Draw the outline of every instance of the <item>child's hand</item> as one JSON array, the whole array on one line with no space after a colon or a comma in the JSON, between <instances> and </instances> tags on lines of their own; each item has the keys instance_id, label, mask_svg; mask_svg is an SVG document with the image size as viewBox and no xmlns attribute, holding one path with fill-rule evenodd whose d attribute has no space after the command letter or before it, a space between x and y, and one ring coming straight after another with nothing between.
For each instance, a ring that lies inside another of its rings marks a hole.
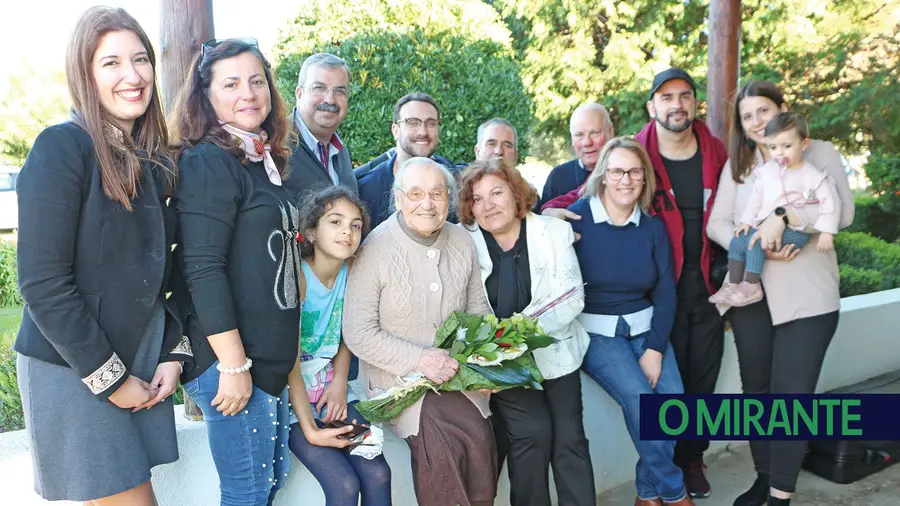
<instances>
[{"instance_id":1,"label":"child's hand","mask_svg":"<svg viewBox=\"0 0 900 506\"><path fill-rule=\"evenodd\" d=\"M750 225L748 224L741 224L735 228L734 231L734 235L735 237L739 236L743 233L744 234L748 233L750 229Z\"/></svg>"},{"instance_id":2,"label":"child's hand","mask_svg":"<svg viewBox=\"0 0 900 506\"><path fill-rule=\"evenodd\" d=\"M834 248L833 239L833 234L827 233L820 233L817 243L817 250L820 252L826 252L831 250Z\"/></svg>"},{"instance_id":3,"label":"child's hand","mask_svg":"<svg viewBox=\"0 0 900 506\"><path fill-rule=\"evenodd\" d=\"M316 405L317 410L321 412L322 408L326 406L326 412L322 420L325 424L337 421L342 421L346 418L348 411L347 403L348 385L345 380L335 379L325 388L326 389Z\"/></svg>"}]
</instances>

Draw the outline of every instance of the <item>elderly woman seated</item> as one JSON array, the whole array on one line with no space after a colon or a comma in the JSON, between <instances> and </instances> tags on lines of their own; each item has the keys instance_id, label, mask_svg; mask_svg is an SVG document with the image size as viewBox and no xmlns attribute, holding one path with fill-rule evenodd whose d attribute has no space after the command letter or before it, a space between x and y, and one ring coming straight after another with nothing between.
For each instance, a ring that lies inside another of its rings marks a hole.
<instances>
[{"instance_id":1,"label":"elderly woman seated","mask_svg":"<svg viewBox=\"0 0 900 506\"><path fill-rule=\"evenodd\" d=\"M456 191L455 179L447 170L430 159L417 157L402 163L392 188L396 211L370 234L363 244L349 276L346 294L343 336L348 347L360 360L360 379L370 397L397 385L395 380L416 370L436 383L446 382L456 374L459 364L445 351L433 347L435 330L453 311L486 314L489 310L484 293L475 245L466 230L446 222ZM489 415L489 396L480 392L430 392L422 399L385 425L398 436L405 439L410 447L414 487L419 506L492 506L496 493L497 455Z\"/></svg>"}]
</instances>

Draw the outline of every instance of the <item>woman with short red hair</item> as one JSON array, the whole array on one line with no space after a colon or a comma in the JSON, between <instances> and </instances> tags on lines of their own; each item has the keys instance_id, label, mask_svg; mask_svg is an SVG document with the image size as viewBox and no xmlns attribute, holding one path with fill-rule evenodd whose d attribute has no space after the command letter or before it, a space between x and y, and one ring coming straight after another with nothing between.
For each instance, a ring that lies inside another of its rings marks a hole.
<instances>
[{"instance_id":1,"label":"woman with short red hair","mask_svg":"<svg viewBox=\"0 0 900 506\"><path fill-rule=\"evenodd\" d=\"M595 486L588 442L583 428L580 367L589 342L588 334L576 319L584 304L581 272L573 246L574 236L571 226L564 221L531 213L538 195L516 169L508 167L500 158L472 163L461 175L458 214L460 221L469 231L476 245L486 296L495 315L499 318L524 313L557 297L574 287L578 294L567 304L540 317L540 324L546 332L563 340L548 348L536 350L533 355L544 378L542 390L515 388L492 394L491 404L500 453L509 459L510 499L512 506L550 504L548 471L551 463L560 505L595 505Z\"/></svg>"}]
</instances>

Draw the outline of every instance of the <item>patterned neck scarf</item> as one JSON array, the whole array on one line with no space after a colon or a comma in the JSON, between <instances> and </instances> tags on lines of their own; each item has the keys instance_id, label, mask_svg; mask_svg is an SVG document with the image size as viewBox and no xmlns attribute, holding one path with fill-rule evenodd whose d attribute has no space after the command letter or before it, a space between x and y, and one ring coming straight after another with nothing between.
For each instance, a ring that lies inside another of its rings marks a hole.
<instances>
[{"instance_id":1,"label":"patterned neck scarf","mask_svg":"<svg viewBox=\"0 0 900 506\"><path fill-rule=\"evenodd\" d=\"M248 159L254 162L262 161L269 179L275 186L282 186L281 176L276 165L274 160L271 155L271 146L267 142L267 133L263 130L260 134L256 134L242 130L228 124L221 124L222 128L241 141L242 147Z\"/></svg>"}]
</instances>

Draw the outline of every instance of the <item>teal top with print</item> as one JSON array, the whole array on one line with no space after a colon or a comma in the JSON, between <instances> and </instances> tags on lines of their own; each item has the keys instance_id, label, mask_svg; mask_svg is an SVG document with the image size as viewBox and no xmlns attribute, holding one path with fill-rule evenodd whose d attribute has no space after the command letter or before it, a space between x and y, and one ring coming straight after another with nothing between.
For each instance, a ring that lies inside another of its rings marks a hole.
<instances>
[{"instance_id":1,"label":"teal top with print","mask_svg":"<svg viewBox=\"0 0 900 506\"><path fill-rule=\"evenodd\" d=\"M310 402L314 403L318 401L327 385L333 378L332 361L338 351L340 344L345 291L348 274L348 269L346 261L342 266L335 280L333 288L329 289L321 283L305 260L301 260L301 268L306 280L306 293L302 308L300 339L300 354L302 375L308 392Z\"/></svg>"}]
</instances>

